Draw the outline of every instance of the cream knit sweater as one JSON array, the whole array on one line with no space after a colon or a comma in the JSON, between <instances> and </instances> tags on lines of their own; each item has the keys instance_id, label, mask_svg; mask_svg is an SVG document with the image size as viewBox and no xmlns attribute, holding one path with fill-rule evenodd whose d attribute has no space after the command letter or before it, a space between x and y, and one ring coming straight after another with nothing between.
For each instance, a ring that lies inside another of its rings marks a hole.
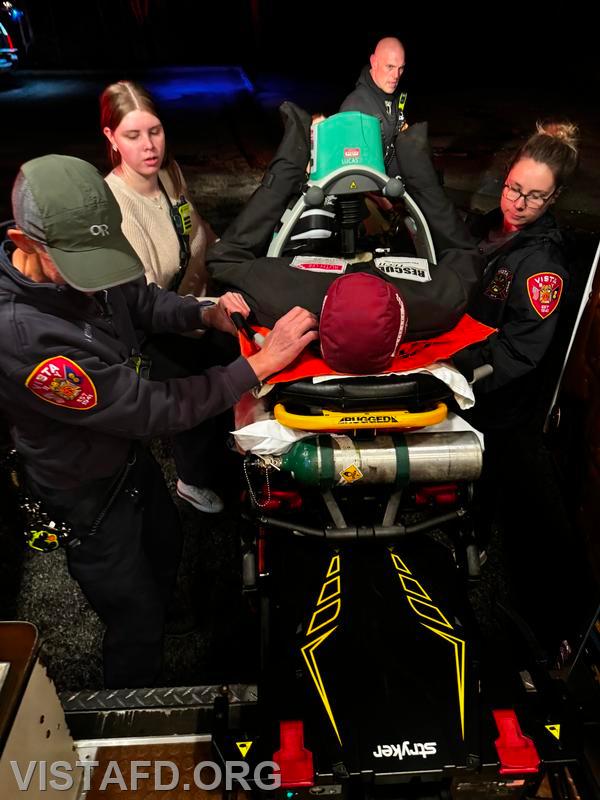
<instances>
[{"instance_id":1,"label":"cream knit sweater","mask_svg":"<svg viewBox=\"0 0 600 800\"><path fill-rule=\"evenodd\" d=\"M113 170L105 179L119 203L122 214L122 230L143 264L148 283L154 283L166 289L179 268L179 241L170 217L167 201L162 193L155 199L141 195L130 187ZM205 257L207 244L214 240L214 233L202 220L188 199L191 207L192 229L190 236L191 258L179 290L180 294L204 295L206 291L206 278ZM166 170L160 170L159 177L173 203L180 199L175 196L173 184ZM182 179L184 193L187 198L187 186Z\"/></svg>"}]
</instances>

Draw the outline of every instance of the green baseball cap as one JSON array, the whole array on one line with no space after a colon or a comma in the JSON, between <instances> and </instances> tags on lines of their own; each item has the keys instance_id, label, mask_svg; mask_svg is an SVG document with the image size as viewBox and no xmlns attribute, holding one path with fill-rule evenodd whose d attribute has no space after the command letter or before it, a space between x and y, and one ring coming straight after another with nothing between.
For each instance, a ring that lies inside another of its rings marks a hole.
<instances>
[{"instance_id":1,"label":"green baseball cap","mask_svg":"<svg viewBox=\"0 0 600 800\"><path fill-rule=\"evenodd\" d=\"M13 187L12 198L13 214L17 226L32 239L44 244L56 267L67 283L76 289L89 292L110 288L139 278L144 275L143 266L121 229L122 215L117 201L99 171L92 165L78 158L53 154L31 160L22 165Z\"/></svg>"}]
</instances>

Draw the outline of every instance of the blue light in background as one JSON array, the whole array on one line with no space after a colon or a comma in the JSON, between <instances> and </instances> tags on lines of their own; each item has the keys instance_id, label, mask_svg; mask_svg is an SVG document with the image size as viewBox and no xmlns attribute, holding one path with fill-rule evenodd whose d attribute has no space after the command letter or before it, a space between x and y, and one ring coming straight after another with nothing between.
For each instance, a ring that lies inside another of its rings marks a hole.
<instances>
[{"instance_id":1,"label":"blue light in background","mask_svg":"<svg viewBox=\"0 0 600 800\"><path fill-rule=\"evenodd\" d=\"M159 101L166 102L187 97L191 98L206 95L234 95L240 92L253 92L254 88L243 69L238 66L224 66L222 67L205 67L170 69L161 70L161 78L154 76L145 83L152 93Z\"/></svg>"}]
</instances>

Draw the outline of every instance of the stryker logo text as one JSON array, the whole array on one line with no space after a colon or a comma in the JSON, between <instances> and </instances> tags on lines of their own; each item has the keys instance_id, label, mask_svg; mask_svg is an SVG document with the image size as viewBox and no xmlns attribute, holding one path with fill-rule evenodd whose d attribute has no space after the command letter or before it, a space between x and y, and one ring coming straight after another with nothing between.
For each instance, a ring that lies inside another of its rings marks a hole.
<instances>
[{"instance_id":1,"label":"stryker logo text","mask_svg":"<svg viewBox=\"0 0 600 800\"><path fill-rule=\"evenodd\" d=\"M437 743L433 742L422 743L416 742L412 744L406 740L402 743L398 744L378 745L376 750L372 751L375 758L383 758L395 757L401 760L405 757L418 756L425 758L430 755L436 754L437 750Z\"/></svg>"}]
</instances>

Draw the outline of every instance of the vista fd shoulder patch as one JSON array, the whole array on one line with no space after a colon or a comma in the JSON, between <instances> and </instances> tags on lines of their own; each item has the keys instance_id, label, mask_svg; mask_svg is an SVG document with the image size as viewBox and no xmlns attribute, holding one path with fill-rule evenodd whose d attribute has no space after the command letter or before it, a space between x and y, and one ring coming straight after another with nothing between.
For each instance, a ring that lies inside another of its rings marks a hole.
<instances>
[{"instance_id":1,"label":"vista fd shoulder patch","mask_svg":"<svg viewBox=\"0 0 600 800\"><path fill-rule=\"evenodd\" d=\"M97 393L93 382L84 370L73 361L63 356L55 356L45 360L36 366L25 381L26 387L34 394L47 402L60 406L78 410L89 410L97 405Z\"/></svg>"},{"instance_id":2,"label":"vista fd shoulder patch","mask_svg":"<svg viewBox=\"0 0 600 800\"><path fill-rule=\"evenodd\" d=\"M538 273L528 278L527 283L527 290L530 301L533 307L540 317L544 319L552 314L559 304L563 289L563 280L558 274L547 272L549 273Z\"/></svg>"}]
</instances>

